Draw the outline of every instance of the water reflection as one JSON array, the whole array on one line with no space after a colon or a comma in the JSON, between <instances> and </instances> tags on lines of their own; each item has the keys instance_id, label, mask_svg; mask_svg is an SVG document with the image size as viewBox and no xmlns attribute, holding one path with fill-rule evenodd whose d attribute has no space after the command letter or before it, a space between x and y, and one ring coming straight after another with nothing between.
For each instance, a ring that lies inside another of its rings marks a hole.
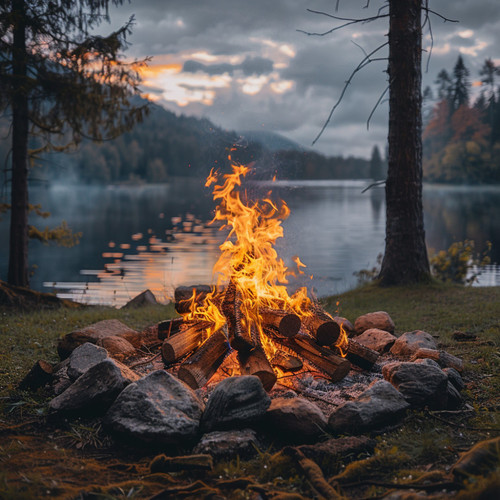
<instances>
[{"instance_id":1,"label":"water reflection","mask_svg":"<svg viewBox=\"0 0 500 500\"><path fill-rule=\"evenodd\" d=\"M83 233L81 244L71 249L43 246L34 241L30 248L30 261L39 265L31 284L35 289L57 289L64 296L89 303L121 305L146 288L151 289L160 300L167 300L177 285L212 282L212 268L218 256L218 247L224 236L218 229L207 225L214 209L210 191L203 189L203 181L190 180L155 186L117 187L55 186L32 190L32 201L41 204L53 214L48 224L54 225L65 219L72 228ZM305 276L290 282L290 289L307 285L319 296L338 294L357 285L353 272L374 267L378 253L383 252L385 233L385 210L384 189L378 186L362 194L367 183L363 181L320 181L290 182L282 181L271 184L262 183L252 186L255 191L266 192L271 186L275 195L283 198L290 207L291 216L283 223L285 238L278 240L277 250L288 266L293 267L292 257L298 255L307 266ZM455 241L474 239L478 250L482 250L487 239L493 243L492 261L500 263L500 188L481 188L424 186L424 201L426 237L429 248L435 251L446 249ZM499 266L489 266L479 278L481 286L500 286ZM5 277L7 266L7 244L0 247L0 276ZM0 234L6 243L8 235L8 222L5 218L0 224Z\"/></svg>"}]
</instances>

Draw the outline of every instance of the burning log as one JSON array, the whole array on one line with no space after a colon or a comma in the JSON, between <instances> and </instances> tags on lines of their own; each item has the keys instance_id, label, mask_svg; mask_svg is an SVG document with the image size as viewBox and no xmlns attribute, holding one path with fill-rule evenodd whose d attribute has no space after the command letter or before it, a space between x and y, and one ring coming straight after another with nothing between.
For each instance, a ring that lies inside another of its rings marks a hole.
<instances>
[{"instance_id":1,"label":"burning log","mask_svg":"<svg viewBox=\"0 0 500 500\"><path fill-rule=\"evenodd\" d=\"M193 285L189 286L180 286L175 289L174 294L175 303L174 306L176 310L180 314L184 314L190 311L193 295L195 295L194 299L196 303L200 303L213 291L213 287L209 285Z\"/></svg>"},{"instance_id":2,"label":"burning log","mask_svg":"<svg viewBox=\"0 0 500 500\"><path fill-rule=\"evenodd\" d=\"M347 353L346 357L351 363L361 368L366 370L370 370L378 359L379 353L349 338L347 346Z\"/></svg>"},{"instance_id":3,"label":"burning log","mask_svg":"<svg viewBox=\"0 0 500 500\"><path fill-rule=\"evenodd\" d=\"M351 363L346 359L336 355L329 349L318 345L311 337L300 333L292 339L276 339L291 349L325 373L335 382L345 378L351 367Z\"/></svg>"},{"instance_id":4,"label":"burning log","mask_svg":"<svg viewBox=\"0 0 500 500\"><path fill-rule=\"evenodd\" d=\"M312 314L303 318L303 322L305 327L311 334L315 338L317 343L322 346L329 346L335 343L340 334L340 326L333 318L320 308L317 306L310 311Z\"/></svg>"},{"instance_id":5,"label":"burning log","mask_svg":"<svg viewBox=\"0 0 500 500\"><path fill-rule=\"evenodd\" d=\"M179 331L183 322L183 318L172 318L174 319L165 320L158 323L158 336L159 340L164 340Z\"/></svg>"},{"instance_id":6,"label":"burning log","mask_svg":"<svg viewBox=\"0 0 500 500\"><path fill-rule=\"evenodd\" d=\"M216 371L222 363L229 351L229 347L225 333L221 329L213 334L185 361L180 365L178 373L178 377L192 388L197 389L205 385Z\"/></svg>"},{"instance_id":7,"label":"burning log","mask_svg":"<svg viewBox=\"0 0 500 500\"><path fill-rule=\"evenodd\" d=\"M298 358L289 354L282 352L277 352L275 356L274 356L272 360L272 364L280 368L284 371L291 372L297 371L303 368L303 362Z\"/></svg>"},{"instance_id":8,"label":"burning log","mask_svg":"<svg viewBox=\"0 0 500 500\"><path fill-rule=\"evenodd\" d=\"M241 375L256 375L261 381L265 390L270 391L274 385L277 379L277 377L270 364L262 347L258 346L248 352L238 352L238 359L240 366L240 371Z\"/></svg>"},{"instance_id":9,"label":"burning log","mask_svg":"<svg viewBox=\"0 0 500 500\"><path fill-rule=\"evenodd\" d=\"M198 322L175 334L164 341L161 349L163 360L167 363L171 363L197 348L201 344L204 332L208 326L208 324L204 322Z\"/></svg>"},{"instance_id":10,"label":"burning log","mask_svg":"<svg viewBox=\"0 0 500 500\"><path fill-rule=\"evenodd\" d=\"M264 327L272 327L279 332L280 336L290 338L295 336L299 332L301 325L301 320L296 314L274 309L263 309L260 313Z\"/></svg>"},{"instance_id":11,"label":"burning log","mask_svg":"<svg viewBox=\"0 0 500 500\"><path fill-rule=\"evenodd\" d=\"M235 292L234 307L233 328L230 343L232 348L233 348L239 352L247 352L255 348L259 344L258 340L255 336L255 334L249 335L242 322L243 320L241 308L242 304L241 300L237 291Z\"/></svg>"}]
</instances>

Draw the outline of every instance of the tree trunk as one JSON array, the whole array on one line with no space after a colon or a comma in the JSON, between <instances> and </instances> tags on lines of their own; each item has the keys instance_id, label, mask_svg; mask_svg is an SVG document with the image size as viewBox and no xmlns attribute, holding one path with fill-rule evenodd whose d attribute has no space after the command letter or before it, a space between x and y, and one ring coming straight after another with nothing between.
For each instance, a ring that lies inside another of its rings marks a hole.
<instances>
[{"instance_id":1,"label":"tree trunk","mask_svg":"<svg viewBox=\"0 0 500 500\"><path fill-rule=\"evenodd\" d=\"M11 214L8 282L13 285L29 287L28 272L28 134L29 120L28 111L27 66L25 12L24 0L12 0L12 9L17 21L13 31L13 54L12 58L14 83L12 106L12 174L11 197Z\"/></svg>"},{"instance_id":2,"label":"tree trunk","mask_svg":"<svg viewBox=\"0 0 500 500\"><path fill-rule=\"evenodd\" d=\"M421 94L421 0L410 0L406 1L390 0L389 59L388 67L390 96L389 101L389 164L386 185L386 242L385 253L379 277L382 285L409 284L425 280L430 276L430 272L425 241L422 200L422 148L421 131L422 127L421 110L422 101Z\"/></svg>"}]
</instances>

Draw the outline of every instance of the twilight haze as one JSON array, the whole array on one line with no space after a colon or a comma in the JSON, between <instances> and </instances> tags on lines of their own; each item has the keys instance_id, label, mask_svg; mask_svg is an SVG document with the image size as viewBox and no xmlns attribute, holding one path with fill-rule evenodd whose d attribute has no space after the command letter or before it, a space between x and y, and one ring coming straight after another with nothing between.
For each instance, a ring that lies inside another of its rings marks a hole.
<instances>
[{"instance_id":1,"label":"twilight haze","mask_svg":"<svg viewBox=\"0 0 500 500\"><path fill-rule=\"evenodd\" d=\"M173 112L209 118L216 125L229 130L261 130L277 132L309 149L341 92L345 81L364 56L387 40L388 19L349 26L325 36L311 36L299 31L322 33L344 23L306 10L310 9L348 18L372 17L385 2L372 0L365 9L366 1L339 1L339 10L335 11L337 0L197 0L133 0L110 12L113 28L135 14L135 24L126 57L134 58L153 57L143 75L143 93ZM462 53L472 83L478 80L478 72L486 57L500 64L500 11L497 0L430 0L429 7L441 15L460 22L445 22L435 14L430 16L433 39L432 55L426 72L427 56L431 41L427 23L424 32L423 85L431 85L442 67L451 73L458 55ZM387 85L386 59L371 63L355 76L330 124L313 149L328 155L350 155L368 157L375 143L384 151L387 135L387 102L383 101L371 119L369 131L366 125L368 116ZM372 57L386 57L388 52L384 49Z\"/></svg>"}]
</instances>

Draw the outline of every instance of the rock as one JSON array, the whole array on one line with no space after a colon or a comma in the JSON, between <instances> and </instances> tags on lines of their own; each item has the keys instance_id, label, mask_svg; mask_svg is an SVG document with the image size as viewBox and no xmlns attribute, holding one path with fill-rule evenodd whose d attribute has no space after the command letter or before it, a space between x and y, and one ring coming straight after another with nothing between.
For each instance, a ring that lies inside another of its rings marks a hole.
<instances>
[{"instance_id":1,"label":"rock","mask_svg":"<svg viewBox=\"0 0 500 500\"><path fill-rule=\"evenodd\" d=\"M463 403L463 399L458 389L448 380L447 389L447 403L446 408L451 410L459 408Z\"/></svg>"},{"instance_id":2,"label":"rock","mask_svg":"<svg viewBox=\"0 0 500 500\"><path fill-rule=\"evenodd\" d=\"M452 467L451 471L459 480L468 479L472 476L480 476L485 477L495 470L500 462L500 436L492 439L479 442L461 456L457 462Z\"/></svg>"},{"instance_id":3,"label":"rock","mask_svg":"<svg viewBox=\"0 0 500 500\"><path fill-rule=\"evenodd\" d=\"M292 442L309 442L318 438L324 431L327 425L327 419L317 405L303 398L298 397L293 399L283 398L279 398L273 399L265 417L265 428L270 431L273 435L283 437Z\"/></svg>"},{"instance_id":4,"label":"rock","mask_svg":"<svg viewBox=\"0 0 500 500\"><path fill-rule=\"evenodd\" d=\"M98 340L96 345L101 347L105 349L111 357L118 359L123 359L130 356L134 355L136 352L136 348L129 342L125 339L121 337L112 335Z\"/></svg>"},{"instance_id":5,"label":"rock","mask_svg":"<svg viewBox=\"0 0 500 500\"><path fill-rule=\"evenodd\" d=\"M357 334L355 328L351 322L347 319L343 317L338 316L334 316L333 319L336 323L343 327L348 337L351 337Z\"/></svg>"},{"instance_id":6,"label":"rock","mask_svg":"<svg viewBox=\"0 0 500 500\"><path fill-rule=\"evenodd\" d=\"M147 289L135 297L125 304L122 308L133 308L140 307L148 305L157 305L158 303L154 294L148 289Z\"/></svg>"},{"instance_id":7,"label":"rock","mask_svg":"<svg viewBox=\"0 0 500 500\"><path fill-rule=\"evenodd\" d=\"M138 379L139 376L117 361L108 358L94 365L90 368L63 392L54 398L49 403L49 407L52 411L85 414L99 415L105 413L111 404L126 385Z\"/></svg>"},{"instance_id":8,"label":"rock","mask_svg":"<svg viewBox=\"0 0 500 500\"><path fill-rule=\"evenodd\" d=\"M163 454L155 457L150 464L150 471L152 474L157 473L177 472L184 471L205 471L213 469L213 460L211 456L207 454L196 454L184 456L168 457Z\"/></svg>"},{"instance_id":9,"label":"rock","mask_svg":"<svg viewBox=\"0 0 500 500\"><path fill-rule=\"evenodd\" d=\"M52 389L55 395L58 395L65 391L72 383L72 381L67 374L67 370L69 362L69 358L66 359L57 364L53 369Z\"/></svg>"},{"instance_id":10,"label":"rock","mask_svg":"<svg viewBox=\"0 0 500 500\"><path fill-rule=\"evenodd\" d=\"M88 342L76 347L69 357L69 360L67 368L67 374L70 379L74 381L86 372L91 367L101 362L108 357L108 352L102 347L100 347Z\"/></svg>"},{"instance_id":11,"label":"rock","mask_svg":"<svg viewBox=\"0 0 500 500\"><path fill-rule=\"evenodd\" d=\"M410 356L415 354L420 348L433 349L437 349L436 343L430 334L420 330L417 330L405 333L398 338L390 350L390 353L397 356Z\"/></svg>"},{"instance_id":12,"label":"rock","mask_svg":"<svg viewBox=\"0 0 500 500\"><path fill-rule=\"evenodd\" d=\"M356 336L355 340L359 343L367 347L380 353L383 353L389 350L397 339L398 338L386 331L375 328L371 328L366 330L360 335Z\"/></svg>"},{"instance_id":13,"label":"rock","mask_svg":"<svg viewBox=\"0 0 500 500\"><path fill-rule=\"evenodd\" d=\"M322 463L326 462L333 463L346 460L346 457L351 456L355 457L364 452L373 452L376 445L376 441L366 436L347 436L349 437L334 438L312 445L302 445L298 447L307 457L318 463Z\"/></svg>"},{"instance_id":14,"label":"rock","mask_svg":"<svg viewBox=\"0 0 500 500\"><path fill-rule=\"evenodd\" d=\"M459 358L450 354L445 351L438 351L433 349L425 348L419 348L415 353L411 359L413 361L417 359L423 359L427 358L436 361L440 367L445 368L453 368L459 372L462 372L464 367L463 365L463 361Z\"/></svg>"},{"instance_id":15,"label":"rock","mask_svg":"<svg viewBox=\"0 0 500 500\"><path fill-rule=\"evenodd\" d=\"M131 329L128 326L116 319L104 320L67 334L59 340L57 350L61 359L67 358L75 348L87 342L96 344L99 339L111 336L119 336L124 338L134 345L131 339L138 339L139 333ZM136 347L141 346L139 342Z\"/></svg>"},{"instance_id":16,"label":"rock","mask_svg":"<svg viewBox=\"0 0 500 500\"><path fill-rule=\"evenodd\" d=\"M255 423L264 416L271 403L271 399L264 389L259 378L255 376L247 375L249 376L230 377L223 380L216 386L210 395L207 402L205 411L202 418L202 428L205 432L209 432L213 430L224 430L244 427Z\"/></svg>"},{"instance_id":17,"label":"rock","mask_svg":"<svg viewBox=\"0 0 500 500\"><path fill-rule=\"evenodd\" d=\"M431 359L427 358L422 358L424 359L419 359L413 362L417 364L422 364L427 366L431 366L436 368L441 369L441 368L437 362Z\"/></svg>"},{"instance_id":18,"label":"rock","mask_svg":"<svg viewBox=\"0 0 500 500\"><path fill-rule=\"evenodd\" d=\"M257 453L258 441L256 432L251 429L241 429L243 430L223 431L215 431L203 435L200 441L193 450L194 453L210 454L215 460L225 459L223 460L229 460L238 456L241 458L249 458L253 456Z\"/></svg>"},{"instance_id":19,"label":"rock","mask_svg":"<svg viewBox=\"0 0 500 500\"><path fill-rule=\"evenodd\" d=\"M377 311L379 312L374 312L363 315L357 318L354 325L356 332L360 334L369 329L374 328L386 331L390 333L394 333L395 326L393 321L387 312L381 311Z\"/></svg>"},{"instance_id":20,"label":"rock","mask_svg":"<svg viewBox=\"0 0 500 500\"><path fill-rule=\"evenodd\" d=\"M204 408L203 402L197 397L193 390L180 380L164 370L157 370L140 379L126 387L111 406L105 417L105 424L112 431L127 439L131 438L136 441L161 445L179 445L188 443L194 440L198 435L200 419Z\"/></svg>"},{"instance_id":21,"label":"rock","mask_svg":"<svg viewBox=\"0 0 500 500\"><path fill-rule=\"evenodd\" d=\"M444 368L443 371L448 377L448 381L452 383L458 391L461 391L464 387L465 385L463 380L459 372L453 368Z\"/></svg>"},{"instance_id":22,"label":"rock","mask_svg":"<svg viewBox=\"0 0 500 500\"><path fill-rule=\"evenodd\" d=\"M384 378L387 380L399 390L412 407L417 408L428 406L432 409L445 409L447 402L447 396L448 376L437 366L433 366L427 363L395 362L383 366L382 371Z\"/></svg>"},{"instance_id":23,"label":"rock","mask_svg":"<svg viewBox=\"0 0 500 500\"><path fill-rule=\"evenodd\" d=\"M410 406L403 395L388 382L381 380L375 382L364 391L359 397L342 405L333 411L329 418L328 425L331 430L337 433L342 433L349 432L353 433L360 432L392 423L401 418Z\"/></svg>"}]
</instances>

